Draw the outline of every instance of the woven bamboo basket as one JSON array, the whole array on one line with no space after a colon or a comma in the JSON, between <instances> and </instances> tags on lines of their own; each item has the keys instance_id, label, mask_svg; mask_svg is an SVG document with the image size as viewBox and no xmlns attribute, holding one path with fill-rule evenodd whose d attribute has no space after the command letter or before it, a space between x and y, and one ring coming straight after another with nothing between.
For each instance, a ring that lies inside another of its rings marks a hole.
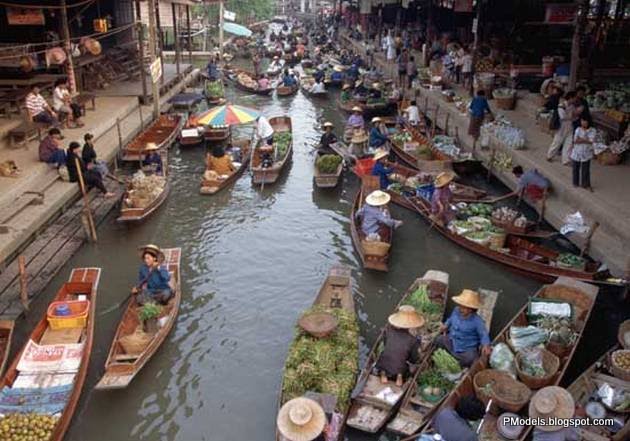
<instances>
[{"instance_id":1,"label":"woven bamboo basket","mask_svg":"<svg viewBox=\"0 0 630 441\"><path fill-rule=\"evenodd\" d=\"M314 337L319 338L324 338L330 336L336 329L338 325L338 321L336 317L329 313L322 312L320 313L312 313L303 315L299 320L298 325L305 331Z\"/></svg>"},{"instance_id":2,"label":"woven bamboo basket","mask_svg":"<svg viewBox=\"0 0 630 441\"><path fill-rule=\"evenodd\" d=\"M371 241L363 240L362 243L363 250L365 254L381 257L386 256L390 248L390 244L386 242L376 241Z\"/></svg>"},{"instance_id":3,"label":"woven bamboo basket","mask_svg":"<svg viewBox=\"0 0 630 441\"><path fill-rule=\"evenodd\" d=\"M473 379L473 384L476 395L485 405L491 398L495 405L504 410L511 412L517 413L529 402L531 395L531 390L524 384L514 379L504 372L493 369L486 369L477 373Z\"/></svg>"},{"instance_id":4,"label":"woven bamboo basket","mask_svg":"<svg viewBox=\"0 0 630 441\"><path fill-rule=\"evenodd\" d=\"M630 381L630 370L626 370L622 368L615 364L615 354L622 353L629 353L630 350L623 349L615 351L611 354L610 361L610 372L616 377L622 380L626 381Z\"/></svg>"},{"instance_id":5,"label":"woven bamboo basket","mask_svg":"<svg viewBox=\"0 0 630 441\"><path fill-rule=\"evenodd\" d=\"M545 346L546 349L555 355L560 358L562 358L569 354L572 348L571 346L566 346L549 340Z\"/></svg>"},{"instance_id":6,"label":"woven bamboo basket","mask_svg":"<svg viewBox=\"0 0 630 441\"><path fill-rule=\"evenodd\" d=\"M494 100L494 104L498 108L502 110L514 110L516 103L516 94L512 94L512 95L508 97L502 96L500 97L494 94L493 95Z\"/></svg>"},{"instance_id":7,"label":"woven bamboo basket","mask_svg":"<svg viewBox=\"0 0 630 441\"><path fill-rule=\"evenodd\" d=\"M539 389L552 384L554 377L558 371L560 366L560 360L555 354L545 349L540 349L543 357L543 365L546 375L543 377L537 377L529 375L521 370L521 361L522 355L520 352L516 354L515 364L518 376L521 381L531 389Z\"/></svg>"},{"instance_id":8,"label":"woven bamboo basket","mask_svg":"<svg viewBox=\"0 0 630 441\"><path fill-rule=\"evenodd\" d=\"M507 233L492 233L489 235L489 239L488 246L493 249L502 249L504 246L507 237Z\"/></svg>"},{"instance_id":9,"label":"woven bamboo basket","mask_svg":"<svg viewBox=\"0 0 630 441\"><path fill-rule=\"evenodd\" d=\"M630 349L630 339L627 343L624 337L624 336L627 332L630 336L630 319L627 320L621 323L618 330L618 340L620 345L625 349Z\"/></svg>"},{"instance_id":10,"label":"woven bamboo basket","mask_svg":"<svg viewBox=\"0 0 630 441\"><path fill-rule=\"evenodd\" d=\"M141 326L138 326L135 331L131 334L124 336L119 339L119 342L124 350L128 354L140 354L147 346L150 342L153 337L149 334L145 333L141 328Z\"/></svg>"},{"instance_id":11,"label":"woven bamboo basket","mask_svg":"<svg viewBox=\"0 0 630 441\"><path fill-rule=\"evenodd\" d=\"M600 153L596 156L598 162L603 165L617 165L621 162L622 158L621 154L614 153L608 150Z\"/></svg>"}]
</instances>

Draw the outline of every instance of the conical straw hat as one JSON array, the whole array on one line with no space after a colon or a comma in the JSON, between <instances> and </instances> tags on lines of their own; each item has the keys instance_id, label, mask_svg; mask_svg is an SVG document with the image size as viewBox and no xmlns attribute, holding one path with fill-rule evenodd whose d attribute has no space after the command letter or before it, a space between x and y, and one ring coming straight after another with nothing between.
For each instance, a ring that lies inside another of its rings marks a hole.
<instances>
[{"instance_id":1,"label":"conical straw hat","mask_svg":"<svg viewBox=\"0 0 630 441\"><path fill-rule=\"evenodd\" d=\"M391 197L389 194L380 190L375 190L366 197L366 203L372 206L381 206L385 205L390 202Z\"/></svg>"},{"instance_id":2,"label":"conical straw hat","mask_svg":"<svg viewBox=\"0 0 630 441\"><path fill-rule=\"evenodd\" d=\"M442 172L436 177L434 185L439 188L442 187L446 186L448 184L454 179L454 175L450 172Z\"/></svg>"},{"instance_id":3,"label":"conical straw hat","mask_svg":"<svg viewBox=\"0 0 630 441\"><path fill-rule=\"evenodd\" d=\"M284 404L278 413L277 422L278 429L283 436L291 441L310 441L321 435L326 423L326 417L324 411L320 405L313 400L306 398L300 397L291 400Z\"/></svg>"},{"instance_id":4,"label":"conical straw hat","mask_svg":"<svg viewBox=\"0 0 630 441\"><path fill-rule=\"evenodd\" d=\"M575 404L573 398L569 392L563 388L556 386L549 386L539 390L531 399L529 407L529 417L545 419L545 418L568 419L572 418L575 411ZM543 431L554 431L559 430L562 426L545 425L536 427Z\"/></svg>"},{"instance_id":5,"label":"conical straw hat","mask_svg":"<svg viewBox=\"0 0 630 441\"><path fill-rule=\"evenodd\" d=\"M452 298L455 303L462 306L473 309L479 309L482 305L479 293L475 291L467 289L464 289L459 295Z\"/></svg>"},{"instance_id":6,"label":"conical straw hat","mask_svg":"<svg viewBox=\"0 0 630 441\"><path fill-rule=\"evenodd\" d=\"M392 314L388 317L388 322L393 326L397 328L406 329L418 328L423 326L426 320L417 312L413 306L409 305L401 305L396 313Z\"/></svg>"}]
</instances>

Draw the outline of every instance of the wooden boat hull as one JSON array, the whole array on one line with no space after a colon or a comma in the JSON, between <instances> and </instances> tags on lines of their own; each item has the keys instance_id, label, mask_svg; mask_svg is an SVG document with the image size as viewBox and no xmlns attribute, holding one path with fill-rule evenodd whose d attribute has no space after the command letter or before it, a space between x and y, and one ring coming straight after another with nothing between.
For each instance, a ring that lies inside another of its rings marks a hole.
<instances>
[{"instance_id":1,"label":"wooden boat hull","mask_svg":"<svg viewBox=\"0 0 630 441\"><path fill-rule=\"evenodd\" d=\"M352 282L349 268L341 266L333 266L322 286L312 306L318 305L332 307L339 307L351 313L356 316L354 303L352 295ZM343 433L349 410L343 414L342 422L340 430L335 439L339 441L344 440ZM283 375L283 381L280 387L280 392L277 409L278 413L285 401L283 393L284 377ZM284 439L277 429L275 437L276 441L283 441ZM345 279L347 285L340 285L340 278ZM335 279L333 284L332 273L337 271L334 277ZM331 296L333 290L336 292ZM354 355L358 358L358 353ZM347 273L342 276L341 273ZM336 290L335 287L341 287Z\"/></svg>"},{"instance_id":2,"label":"wooden boat hull","mask_svg":"<svg viewBox=\"0 0 630 441\"><path fill-rule=\"evenodd\" d=\"M233 83L235 87L247 93L265 96L271 95L274 89L273 88L261 89L253 88L245 85L238 81L237 77L238 73L233 72L227 74L226 78ZM253 78L255 77L249 75Z\"/></svg>"},{"instance_id":3,"label":"wooden boat hull","mask_svg":"<svg viewBox=\"0 0 630 441\"><path fill-rule=\"evenodd\" d=\"M140 222L144 220L156 211L166 200L170 191L170 183L167 181L161 194L150 203L147 207L141 208L121 208L119 217L117 218L117 222L124 223ZM123 197L123 201L127 198L128 194L127 192Z\"/></svg>"},{"instance_id":4,"label":"wooden boat hull","mask_svg":"<svg viewBox=\"0 0 630 441\"><path fill-rule=\"evenodd\" d=\"M333 188L337 186L341 175L343 172L343 162L341 162L338 167L334 174L324 174L320 173L316 165L314 165L314 177L315 185L319 188ZM315 160L317 160L317 156Z\"/></svg>"},{"instance_id":5,"label":"wooden boat hull","mask_svg":"<svg viewBox=\"0 0 630 441\"><path fill-rule=\"evenodd\" d=\"M105 365L105 372L95 387L98 390L119 389L127 387L140 371L159 349L174 326L179 310L182 295L180 266L181 248L162 249L165 255L164 263L171 274L171 286L175 295L164 308L168 308L168 318L147 346L139 353L130 355L125 353L119 341L120 338L133 333L137 326L141 326L137 317L137 308L133 297L128 303L111 345Z\"/></svg>"},{"instance_id":6,"label":"wooden boat hull","mask_svg":"<svg viewBox=\"0 0 630 441\"><path fill-rule=\"evenodd\" d=\"M533 296L538 298L557 299L571 303L574 311L574 331L578 333L577 340L566 356L560 357L560 365L558 371L552 379L550 385L559 385L575 352L591 313L598 293L598 287L566 277L559 277L553 284L544 286ZM482 370L489 368L489 362L488 357L482 356L472 365L468 372L456 387L443 402L437 412L446 406L454 408L460 397L468 395L475 395L473 380L474 376ZM525 326L529 323L527 317L528 304L525 304L516 315L503 329L492 342L493 345L500 343L508 343L510 326ZM491 410L484 418L483 430L479 438L496 436L496 417ZM527 425L517 440L525 441L533 427ZM521 411L520 417L526 418L527 404ZM431 425L427 425L422 432L427 432Z\"/></svg>"},{"instance_id":7,"label":"wooden boat hull","mask_svg":"<svg viewBox=\"0 0 630 441\"><path fill-rule=\"evenodd\" d=\"M83 349L80 362L68 400L48 441L62 441L74 415L88 371L90 357L93 345L94 329L96 314L96 302L101 270L100 268L74 268L68 282L62 286L53 301L61 301L69 299L75 299L77 294L84 294L90 302L86 325L84 330ZM18 376L18 364L26 347L28 342L16 356L2 379L0 388L11 387ZM45 311L43 316L28 338L39 344L50 331Z\"/></svg>"},{"instance_id":8,"label":"wooden boat hull","mask_svg":"<svg viewBox=\"0 0 630 441\"><path fill-rule=\"evenodd\" d=\"M162 115L124 147L121 153L121 159L124 161L140 161L144 159L144 155L143 151L147 143L151 142L156 143L159 149L167 148L172 145L187 120L182 115L176 114Z\"/></svg>"},{"instance_id":9,"label":"wooden boat hull","mask_svg":"<svg viewBox=\"0 0 630 441\"><path fill-rule=\"evenodd\" d=\"M251 157L251 147L248 139L246 146L241 146L241 151L243 160L240 167L235 171L225 180L216 182L212 182L202 179L200 190L200 194L207 195L213 195L230 186L241 176L248 167ZM238 145L237 141L234 145Z\"/></svg>"},{"instance_id":10,"label":"wooden boat hull","mask_svg":"<svg viewBox=\"0 0 630 441\"><path fill-rule=\"evenodd\" d=\"M277 96L281 97L285 97L295 95L299 89L299 85L297 85L292 87L286 86L279 86L276 88L276 92Z\"/></svg>"},{"instance_id":11,"label":"wooden boat hull","mask_svg":"<svg viewBox=\"0 0 630 441\"><path fill-rule=\"evenodd\" d=\"M254 156L252 167L252 183L256 185L269 184L275 183L292 157L293 151L293 139L288 146L286 154L281 160L274 162L273 167L263 168L260 164L260 159L258 149L260 147L260 143L255 147ZM292 126L291 117L274 117L269 119L269 123L274 129L275 133L286 131L292 132Z\"/></svg>"},{"instance_id":12,"label":"wooden boat hull","mask_svg":"<svg viewBox=\"0 0 630 441\"><path fill-rule=\"evenodd\" d=\"M10 353L14 327L14 322L9 320L0 320L0 376L4 373Z\"/></svg>"},{"instance_id":13,"label":"wooden boat hull","mask_svg":"<svg viewBox=\"0 0 630 441\"><path fill-rule=\"evenodd\" d=\"M221 142L226 140L230 138L231 131L230 127L224 128L213 128L207 127L204 131L203 136L203 140L210 142Z\"/></svg>"},{"instance_id":14,"label":"wooden boat hull","mask_svg":"<svg viewBox=\"0 0 630 441\"><path fill-rule=\"evenodd\" d=\"M402 387L397 387L391 382L384 386L380 384L380 380L373 372L378 360L378 349L386 335L383 327L371 350L366 363L358 379L348 417L347 424L355 429L374 434L380 430L397 410L410 387L415 384L415 375L410 375L405 382ZM402 297L395 310L406 301L407 297L422 285L427 285L429 290L429 298L442 306L442 316L446 305L448 292L449 274L440 271L428 270L423 277L415 280ZM400 395L394 403L375 398L377 391L387 386ZM423 345L422 352L424 358L429 356L432 339L425 327L420 330L422 335ZM363 413L373 413L368 423L363 422L359 415Z\"/></svg>"},{"instance_id":15,"label":"wooden boat hull","mask_svg":"<svg viewBox=\"0 0 630 441\"><path fill-rule=\"evenodd\" d=\"M362 179L363 184L355 199L351 214L350 225L352 241L355 248L362 262L364 268L377 271L388 272L389 268L389 259L394 231L390 228L389 243L390 247L385 255L379 255L371 254L365 251L362 243L363 235L360 230L360 226L359 222L356 218L356 214L364 203L364 199L370 192L379 188L378 177L367 176Z\"/></svg>"}]
</instances>

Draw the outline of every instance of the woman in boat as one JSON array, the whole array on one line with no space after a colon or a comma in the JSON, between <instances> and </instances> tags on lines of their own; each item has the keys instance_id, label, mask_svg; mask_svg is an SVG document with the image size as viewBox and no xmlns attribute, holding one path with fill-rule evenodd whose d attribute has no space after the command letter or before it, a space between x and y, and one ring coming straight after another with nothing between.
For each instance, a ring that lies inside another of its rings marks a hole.
<instances>
[{"instance_id":1,"label":"woman in boat","mask_svg":"<svg viewBox=\"0 0 630 441\"><path fill-rule=\"evenodd\" d=\"M87 165L79 155L80 143L72 141L69 145L66 156L66 165L70 182L74 182L79 183L79 169L80 171L87 191L93 188L99 189L106 198L114 197L114 193L108 191L104 184L100 173L93 169L91 164Z\"/></svg>"},{"instance_id":2,"label":"woman in boat","mask_svg":"<svg viewBox=\"0 0 630 441\"><path fill-rule=\"evenodd\" d=\"M164 254L158 246L151 244L141 247L141 257L143 262L139 269L138 284L132 288L132 292L136 297L136 301L139 306L150 302L163 304L167 304L169 300L173 295L173 291L170 285L170 275L166 266L163 265L164 259Z\"/></svg>"},{"instance_id":3,"label":"woman in boat","mask_svg":"<svg viewBox=\"0 0 630 441\"><path fill-rule=\"evenodd\" d=\"M277 417L277 427L283 438L288 441L325 441L328 429L328 422L323 408L315 401L309 398L303 397L299 397L286 402L281 408Z\"/></svg>"},{"instance_id":4,"label":"woman in boat","mask_svg":"<svg viewBox=\"0 0 630 441\"><path fill-rule=\"evenodd\" d=\"M216 60L214 56L211 56L208 63L206 67L209 80L214 81L218 79L219 75Z\"/></svg>"},{"instance_id":5,"label":"woman in boat","mask_svg":"<svg viewBox=\"0 0 630 441\"><path fill-rule=\"evenodd\" d=\"M437 337L435 342L438 347L445 349L457 359L462 367L470 367L480 355L479 349L481 346L481 354L488 356L491 352L490 339L484 320L476 313L482 305L479 293L465 288L460 294L452 299L457 305L449 317L440 329L443 334Z\"/></svg>"},{"instance_id":6,"label":"woman in boat","mask_svg":"<svg viewBox=\"0 0 630 441\"><path fill-rule=\"evenodd\" d=\"M375 190L366 197L365 203L355 214L357 220L361 220L361 230L364 236L385 242L389 241L391 228L399 228L403 223L402 221L393 219L386 207L391 198L390 195L380 190Z\"/></svg>"},{"instance_id":7,"label":"woman in boat","mask_svg":"<svg viewBox=\"0 0 630 441\"><path fill-rule=\"evenodd\" d=\"M326 93L326 90L324 85L321 79L316 79L314 84L313 85L310 90L310 93L315 94L321 94Z\"/></svg>"},{"instance_id":8,"label":"woman in boat","mask_svg":"<svg viewBox=\"0 0 630 441\"><path fill-rule=\"evenodd\" d=\"M347 127L356 130L358 129L363 130L365 129L365 123L364 119L362 115L362 110L359 106L352 107L352 115L348 118L347 123Z\"/></svg>"},{"instance_id":9,"label":"woman in boat","mask_svg":"<svg viewBox=\"0 0 630 441\"><path fill-rule=\"evenodd\" d=\"M351 88L350 84L344 84L342 88L342 91L340 96L340 100L342 103L346 103L352 99L352 95Z\"/></svg>"},{"instance_id":10,"label":"woman in boat","mask_svg":"<svg viewBox=\"0 0 630 441\"><path fill-rule=\"evenodd\" d=\"M258 90L267 90L269 87L269 79L268 79L266 74L263 74L259 80L258 81Z\"/></svg>"},{"instance_id":11,"label":"woman in boat","mask_svg":"<svg viewBox=\"0 0 630 441\"><path fill-rule=\"evenodd\" d=\"M225 153L223 146L219 145L214 145L211 154L208 154L206 164L207 170L211 170L217 173L219 176L224 175L228 175L232 174L235 170L232 160L231 156Z\"/></svg>"},{"instance_id":12,"label":"woman in boat","mask_svg":"<svg viewBox=\"0 0 630 441\"><path fill-rule=\"evenodd\" d=\"M395 379L397 387L403 386L404 378L410 370L410 365L414 365L418 363L419 359L419 351L421 347L421 338L411 334L411 330L420 328L424 325L425 320L421 315L417 313L414 307L409 305L404 305L399 307L397 312L389 316L388 320L389 324L386 328L384 338L384 348L375 366L380 376L381 383L386 384L391 379Z\"/></svg>"},{"instance_id":13,"label":"woman in boat","mask_svg":"<svg viewBox=\"0 0 630 441\"><path fill-rule=\"evenodd\" d=\"M320 144L318 150L318 155L331 154L335 154L330 145L338 142L337 138L333 131L334 125L330 122L326 121L323 125L324 131L320 139Z\"/></svg>"},{"instance_id":14,"label":"woman in boat","mask_svg":"<svg viewBox=\"0 0 630 441\"><path fill-rule=\"evenodd\" d=\"M556 386L549 386L541 389L535 393L529 404L529 417L539 420L545 420L549 423L545 425L537 425L533 432L532 441L578 441L580 437L574 427L564 427L561 425L552 425L549 421L552 417L557 421L566 421L573 418L575 411L575 404L572 396L566 389Z\"/></svg>"},{"instance_id":15,"label":"woman in boat","mask_svg":"<svg viewBox=\"0 0 630 441\"><path fill-rule=\"evenodd\" d=\"M454 409L450 407L445 407L436 414L432 421L431 425L444 441L477 441L478 439L476 432L468 421L479 421L485 416L485 409L483 403L473 395L468 395L460 398L457 403Z\"/></svg>"},{"instance_id":16,"label":"woman in boat","mask_svg":"<svg viewBox=\"0 0 630 441\"><path fill-rule=\"evenodd\" d=\"M163 163L162 158L159 152L159 147L154 143L151 142L146 144L144 151L145 151L145 156L142 162L143 169L147 168L148 169L158 175L163 175Z\"/></svg>"},{"instance_id":17,"label":"woman in boat","mask_svg":"<svg viewBox=\"0 0 630 441\"><path fill-rule=\"evenodd\" d=\"M435 189L431 198L431 212L432 216L436 221L446 225L454 218L455 214L454 210L451 208L452 194L449 184L454 179L454 175L450 172L441 172L436 178L434 182Z\"/></svg>"},{"instance_id":18,"label":"woman in boat","mask_svg":"<svg viewBox=\"0 0 630 441\"><path fill-rule=\"evenodd\" d=\"M383 120L379 117L374 117L371 121L372 127L369 133L369 146L373 148L379 148L385 145L389 139L387 135L382 133L380 124Z\"/></svg>"},{"instance_id":19,"label":"woman in boat","mask_svg":"<svg viewBox=\"0 0 630 441\"><path fill-rule=\"evenodd\" d=\"M378 149L374 154L374 158L375 162L371 172L371 176L379 176L380 190L386 190L390 184L389 176L395 171L391 168L386 167L386 159L388 155L387 151L383 149Z\"/></svg>"},{"instance_id":20,"label":"woman in boat","mask_svg":"<svg viewBox=\"0 0 630 441\"><path fill-rule=\"evenodd\" d=\"M101 177L104 179L109 173L107 165L104 161L97 159L97 154L94 146L93 139L93 135L87 132L84 136L84 143L82 151L82 157L83 161L87 166L91 165L94 170L100 173Z\"/></svg>"}]
</instances>

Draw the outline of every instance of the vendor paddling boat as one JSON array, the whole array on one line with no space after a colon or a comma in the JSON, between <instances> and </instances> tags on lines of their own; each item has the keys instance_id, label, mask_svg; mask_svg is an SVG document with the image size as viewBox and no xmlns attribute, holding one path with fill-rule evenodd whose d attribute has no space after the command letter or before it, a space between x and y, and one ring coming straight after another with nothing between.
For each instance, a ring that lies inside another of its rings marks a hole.
<instances>
[{"instance_id":1,"label":"vendor paddling boat","mask_svg":"<svg viewBox=\"0 0 630 441\"><path fill-rule=\"evenodd\" d=\"M6 367L10 352L14 326L14 322L10 320L0 320L0 375L2 375Z\"/></svg>"},{"instance_id":2,"label":"vendor paddling boat","mask_svg":"<svg viewBox=\"0 0 630 441\"><path fill-rule=\"evenodd\" d=\"M269 95L275 90L271 87L264 89L258 88L255 75L249 72L239 69L233 69L230 71L226 71L226 78L233 83L235 87L246 92L259 95Z\"/></svg>"},{"instance_id":3,"label":"vendor paddling boat","mask_svg":"<svg viewBox=\"0 0 630 441\"><path fill-rule=\"evenodd\" d=\"M206 170L201 182L200 194L213 195L233 184L243 173L249 165L251 154L251 141L247 139L234 140L233 146L239 148L241 161L240 163L234 163L236 169L229 175L220 176L215 173L213 175L206 173L210 170Z\"/></svg>"},{"instance_id":4,"label":"vendor paddling boat","mask_svg":"<svg viewBox=\"0 0 630 441\"><path fill-rule=\"evenodd\" d=\"M595 425L584 426L580 428L582 439L590 441L622 441L630 439L630 407L623 407L630 396L630 382L628 378L619 378L615 373L615 369L612 365L612 354L621 349L617 344L610 349L578 377L567 389L573 398L576 408L585 409L587 416L592 412L591 408L605 412L605 417L616 416L622 418L623 424L620 430L613 431L611 426ZM599 401L598 391L605 384L616 392ZM621 398L625 395L625 401Z\"/></svg>"},{"instance_id":5,"label":"vendor paddling boat","mask_svg":"<svg viewBox=\"0 0 630 441\"><path fill-rule=\"evenodd\" d=\"M180 270L181 248L173 248L169 249L162 249L164 256L163 264L167 267L171 277L170 284L174 294L166 305L162 306L158 322L158 330L155 334L142 331L142 324L138 315L140 308L133 297L128 301L126 309L118 326L105 365L105 372L95 387L96 390L119 389L127 387L144 366L160 348L176 322L181 300L181 277Z\"/></svg>"},{"instance_id":6,"label":"vendor paddling boat","mask_svg":"<svg viewBox=\"0 0 630 441\"><path fill-rule=\"evenodd\" d=\"M292 123L290 117L283 116L279 117L273 117L268 120L274 131L274 146L265 145L263 141L259 141L253 152L252 165L252 183L256 185L267 184L272 184L277 180L291 158L293 153L292 130Z\"/></svg>"},{"instance_id":7,"label":"vendor paddling boat","mask_svg":"<svg viewBox=\"0 0 630 441\"><path fill-rule=\"evenodd\" d=\"M356 214L365 203L365 198L372 192L379 189L379 181L378 177L372 176L366 176L362 178L362 186L355 199L350 215L350 226L352 241L364 268L379 271L387 272L389 269L389 258L393 241L394 229L389 227L388 234L383 234L380 240L367 240L361 229L360 220L356 218Z\"/></svg>"},{"instance_id":8,"label":"vendor paddling boat","mask_svg":"<svg viewBox=\"0 0 630 441\"><path fill-rule=\"evenodd\" d=\"M342 266L333 266L320 289L311 309L304 314L298 322L299 326L289 352L284 369L278 405L278 410L291 399L302 396L313 399L318 402L331 417L328 422L330 430L327 435L326 440L343 440L343 431L348 413L350 396L358 370L359 329L352 294L352 281L349 268ZM321 352L323 347L329 350L325 352L335 353L341 343L345 351L335 357L340 358L333 371L313 356L299 353L299 348L309 344ZM305 363L312 364L315 370L320 369L323 375L317 385L311 386L319 392L304 389L303 385L306 379L299 374L295 367ZM275 441L286 441L285 437L277 430ZM313 360L305 360L299 357L313 358Z\"/></svg>"},{"instance_id":9,"label":"vendor paddling boat","mask_svg":"<svg viewBox=\"0 0 630 441\"><path fill-rule=\"evenodd\" d=\"M497 239L489 236L483 240L475 235L458 234L457 225L445 225L431 218L431 202L423 197L410 195L405 197L405 203L400 206L411 206L431 224L434 229L450 240L470 251L483 257L503 265L515 272L543 282L551 282L561 276L570 277L575 279L593 283L604 282L610 275L607 269L600 269L602 265L586 256L576 256L569 253L561 253L545 246L514 234L496 231Z\"/></svg>"},{"instance_id":10,"label":"vendor paddling boat","mask_svg":"<svg viewBox=\"0 0 630 441\"><path fill-rule=\"evenodd\" d=\"M12 426L16 414L28 414L32 429L38 423L50 432L49 441L62 441L74 415L86 378L93 345L97 290L101 272L101 268L74 268L68 281L62 285L49 307L30 335L27 342L15 358L2 379L0 398L0 429ZM11 439L9 434L6 438L2 434L2 439Z\"/></svg>"},{"instance_id":11,"label":"vendor paddling boat","mask_svg":"<svg viewBox=\"0 0 630 441\"><path fill-rule=\"evenodd\" d=\"M347 422L348 426L370 433L375 433L379 431L397 410L401 400L409 388L415 383L414 376L410 374L402 386L397 386L394 381L390 381L386 384L381 383L379 376L375 369L384 342L385 328L383 328L374 343L359 377L353 393L351 405ZM440 271L428 270L423 277L415 280L402 297L396 308L396 312L401 305L411 305L415 307L414 298L418 296L423 296L424 300L434 304L436 312L430 314L423 314L418 311L426 320L424 326L413 330L422 338L422 346L419 350L422 358L429 355L433 339L438 333L445 307L448 293L449 275Z\"/></svg>"},{"instance_id":12,"label":"vendor paddling boat","mask_svg":"<svg viewBox=\"0 0 630 441\"><path fill-rule=\"evenodd\" d=\"M165 149L171 146L180 132L186 121L185 116L178 114L162 114L122 149L121 158L124 161L139 161L144 159L145 154L144 150L147 144L152 143L156 144L159 149Z\"/></svg>"},{"instance_id":13,"label":"vendor paddling boat","mask_svg":"<svg viewBox=\"0 0 630 441\"><path fill-rule=\"evenodd\" d=\"M471 367L463 379L442 403L436 412L445 407L454 408L461 397L475 395L486 405L491 398L492 402L490 410L484 417L479 439L496 439L500 436L496 416L508 411L517 414L519 418L527 418L528 404L534 391L547 386L557 386L561 381L572 359L592 310L598 293L598 287L565 277L559 277L553 284L543 286L516 315L492 342L493 347L500 343L505 344L511 350L515 350L515 345L527 347L524 339L515 340L516 332L514 327L528 327L542 322L535 322L535 317L541 317L541 312L554 308L554 314L564 312L570 322L573 335L571 339L572 343L561 347L551 341L547 341L543 359L545 375L537 377L526 374L520 367L520 358L524 352L517 352L514 361L519 381L514 380L503 372L490 368L488 357L482 356ZM524 441L532 429L529 425L509 439ZM432 428L428 424L422 432L428 432Z\"/></svg>"},{"instance_id":14,"label":"vendor paddling boat","mask_svg":"<svg viewBox=\"0 0 630 441\"><path fill-rule=\"evenodd\" d=\"M437 393L426 391L427 385L422 383L424 376L437 371L431 357L435 349L433 344L425 349L424 355L413 378L413 382L403 397L400 408L397 414L387 425L387 430L396 434L407 437L419 431L432 417L434 413L451 390L440 386ZM491 327L494 309L498 296L498 292L479 288L479 293L482 306L478 311L479 316L484 320L488 332ZM431 344L439 332L434 332L428 334ZM455 388L459 380L463 379L463 374L459 379L449 383Z\"/></svg>"}]
</instances>

